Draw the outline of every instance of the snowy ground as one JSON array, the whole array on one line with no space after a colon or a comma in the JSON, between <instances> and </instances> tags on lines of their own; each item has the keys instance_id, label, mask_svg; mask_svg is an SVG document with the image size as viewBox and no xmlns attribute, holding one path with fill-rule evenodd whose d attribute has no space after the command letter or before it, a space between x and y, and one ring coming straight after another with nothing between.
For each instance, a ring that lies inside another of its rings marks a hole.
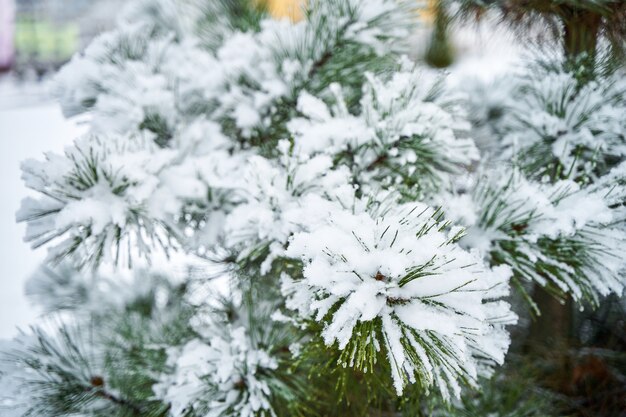
<instances>
[{"instance_id":1,"label":"snowy ground","mask_svg":"<svg viewBox=\"0 0 626 417\"><path fill-rule=\"evenodd\" d=\"M21 240L24 234L24 225L15 223L15 212L19 206L21 199L28 194L20 179L20 161L30 157L41 157L43 152L51 150L60 151L77 133L79 129L76 125L65 120L56 104L46 97L41 88L17 88L5 80L0 80L0 197L0 274L0 339L12 337L16 332L16 326L26 326L35 319L36 314L27 302L23 294L24 281L34 270L45 255L43 250L32 251L28 245Z\"/></svg>"}]
</instances>

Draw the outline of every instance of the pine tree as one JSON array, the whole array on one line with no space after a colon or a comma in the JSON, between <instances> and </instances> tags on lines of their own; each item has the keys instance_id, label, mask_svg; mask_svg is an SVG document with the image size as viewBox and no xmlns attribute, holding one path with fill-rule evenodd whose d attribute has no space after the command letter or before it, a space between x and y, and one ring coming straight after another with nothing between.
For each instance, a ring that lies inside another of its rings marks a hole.
<instances>
[{"instance_id":1,"label":"pine tree","mask_svg":"<svg viewBox=\"0 0 626 417\"><path fill-rule=\"evenodd\" d=\"M507 158L513 158L530 179L549 181L554 183L567 178L585 186L599 179L622 160L623 125L619 120L624 111L623 63L626 28L623 23L626 10L625 2L612 0L568 1L500 1L486 2L470 0L458 0L462 11L475 13L479 16L495 9L503 19L515 27L532 27L538 20L552 29L554 40L560 45L561 53L547 52L549 46L542 49L535 63L530 64L523 74L506 81L512 91L507 103L502 102L498 114L506 116L495 120L479 121L504 138ZM535 337L538 341L553 338L567 344L572 324L572 306L567 295L559 290L550 289L540 280L534 291L541 310L547 311L550 318L536 321ZM575 250L558 244L550 250ZM499 152L503 146L495 144L495 152ZM560 298L555 300L549 293ZM589 300L596 305L598 300ZM547 294L542 288L548 288Z\"/></svg>"},{"instance_id":2,"label":"pine tree","mask_svg":"<svg viewBox=\"0 0 626 417\"><path fill-rule=\"evenodd\" d=\"M26 199L16 218L27 223L26 241L50 248L46 262L27 284L27 293L44 311L43 321L7 346L0 371L0 403L17 416L58 417L208 417L453 415L464 392L478 387L504 363L516 317L508 300L511 285L529 300L528 283L538 283L557 296L599 304L605 295L622 292L626 230L622 225L626 178L624 166L624 85L614 72L603 82L581 85L578 77L558 73L547 91L527 77L512 94L525 94L516 109L497 122L507 138L497 144L507 165L494 170L493 159L482 157L473 140L464 95L448 87L444 75L420 67L406 58L406 40L416 22L414 0L309 0L301 21L274 20L256 1L138 0L126 8L116 29L99 37L57 74L56 90L66 115L89 114L89 132L61 153L23 162L23 180L39 197ZM522 132L529 147L520 152L515 141ZM562 100L571 93L603 100ZM602 139L600 148L589 144L588 135ZM534 410L535 403L521 401L520 409ZM481 402L495 403L488 389Z\"/></svg>"}]
</instances>

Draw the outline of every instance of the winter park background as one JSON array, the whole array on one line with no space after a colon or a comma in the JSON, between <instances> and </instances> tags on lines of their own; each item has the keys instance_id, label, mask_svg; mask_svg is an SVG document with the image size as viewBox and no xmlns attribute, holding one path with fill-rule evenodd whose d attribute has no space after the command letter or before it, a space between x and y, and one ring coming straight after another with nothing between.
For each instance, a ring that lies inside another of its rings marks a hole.
<instances>
[{"instance_id":1,"label":"winter park background","mask_svg":"<svg viewBox=\"0 0 626 417\"><path fill-rule=\"evenodd\" d=\"M0 0L0 344L0 417L626 417L626 3L619 0L71 0Z\"/></svg>"}]
</instances>

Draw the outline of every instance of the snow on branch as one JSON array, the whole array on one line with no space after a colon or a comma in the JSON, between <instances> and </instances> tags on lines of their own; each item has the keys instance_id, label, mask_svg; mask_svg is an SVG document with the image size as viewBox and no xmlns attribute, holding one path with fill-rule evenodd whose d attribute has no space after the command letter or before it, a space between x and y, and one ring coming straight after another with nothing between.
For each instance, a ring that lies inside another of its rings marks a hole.
<instances>
[{"instance_id":1,"label":"snow on branch","mask_svg":"<svg viewBox=\"0 0 626 417\"><path fill-rule=\"evenodd\" d=\"M327 345L337 344L343 352L339 364L371 373L377 360L385 360L389 362L396 392L401 395L406 384L418 382L423 387L435 386L445 398L459 397L462 383L474 385L480 366L477 357L482 356L496 363L502 363L509 341L501 326L517 321L506 303L492 302L492 296L506 295L510 271L506 266L490 270L478 256L461 248L456 242L463 231L456 229L446 231L447 224L442 218L442 213L419 203L399 207L375 217L366 212L354 213L343 211L333 212L326 225L313 231L296 234L287 249L287 255L300 258L305 264L302 279L283 278L289 305L304 313L304 317L325 323L322 335Z\"/></svg>"},{"instance_id":2,"label":"snow on branch","mask_svg":"<svg viewBox=\"0 0 626 417\"><path fill-rule=\"evenodd\" d=\"M510 265L513 269L516 278L538 283L558 295L568 294L578 301L588 301L595 305L599 303L600 297L613 293L621 294L624 285L622 275L626 265L620 253L626 240L622 227L617 227L624 219L611 205L610 194L601 187L583 187L570 180L562 180L555 183L537 183L526 179L521 171L502 169L479 177L469 200L464 195L451 197L446 204L450 208L448 212L468 226L467 236L460 242L465 246L479 249L492 263ZM464 212L454 208L462 205L468 209Z\"/></svg>"}]
</instances>

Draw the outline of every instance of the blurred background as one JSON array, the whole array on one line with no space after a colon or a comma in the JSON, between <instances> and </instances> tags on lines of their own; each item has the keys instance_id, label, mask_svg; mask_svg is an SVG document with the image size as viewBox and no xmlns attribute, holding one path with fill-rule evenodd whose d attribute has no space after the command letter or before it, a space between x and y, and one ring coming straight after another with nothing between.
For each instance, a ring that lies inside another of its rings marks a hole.
<instances>
[{"instance_id":1,"label":"blurred background","mask_svg":"<svg viewBox=\"0 0 626 417\"><path fill-rule=\"evenodd\" d=\"M0 48L0 65L5 69L12 69L15 75L23 77L40 77L57 68L69 59L73 53L85 46L97 34L111 27L114 22L115 14L125 2L117 0L1 0L0 15L2 19L2 41Z\"/></svg>"}]
</instances>

